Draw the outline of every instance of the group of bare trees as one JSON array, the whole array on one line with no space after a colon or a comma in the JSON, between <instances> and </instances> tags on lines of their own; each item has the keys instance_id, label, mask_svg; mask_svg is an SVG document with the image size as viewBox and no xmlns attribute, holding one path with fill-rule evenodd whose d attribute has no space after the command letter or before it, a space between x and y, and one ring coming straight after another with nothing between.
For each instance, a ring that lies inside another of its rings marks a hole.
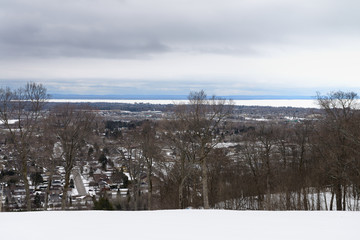
<instances>
[{"instance_id":1,"label":"group of bare trees","mask_svg":"<svg viewBox=\"0 0 360 240\"><path fill-rule=\"evenodd\" d=\"M183 195L185 182L194 169L199 168L201 172L201 178L203 206L206 209L210 208L209 199L209 188L208 163L209 155L220 141L220 139L216 132L232 111L232 104L223 99L213 97L208 99L204 91L190 93L188 104L179 105L176 110L173 119L166 123L165 135L169 142L169 147L173 149L176 153L175 164L179 165L180 169L179 190L179 207L184 207L184 202Z\"/></svg>"},{"instance_id":2,"label":"group of bare trees","mask_svg":"<svg viewBox=\"0 0 360 240\"><path fill-rule=\"evenodd\" d=\"M332 198L336 197L336 209L345 211L347 206L346 201L347 196L351 196L352 198L359 199L359 182L360 170L359 147L360 133L359 129L360 117L357 102L357 94L353 92L341 92L339 91L323 97L319 96L318 99L320 105L324 110L324 116L316 132L317 140L315 146L318 151L320 159L320 167L326 170L326 175L333 193Z\"/></svg>"},{"instance_id":3,"label":"group of bare trees","mask_svg":"<svg viewBox=\"0 0 360 240\"><path fill-rule=\"evenodd\" d=\"M31 203L28 176L28 167L33 151L31 144L36 136L40 121L42 120L42 110L47 99L46 89L42 85L38 85L34 83L29 83L24 88L20 88L16 90L11 90L10 88L0 89L0 119L8 131L9 135L9 140L14 146L14 157L17 159L16 164L22 177L25 188L27 209L31 210ZM16 122L15 129L12 123Z\"/></svg>"},{"instance_id":4,"label":"group of bare trees","mask_svg":"<svg viewBox=\"0 0 360 240\"><path fill-rule=\"evenodd\" d=\"M0 120L4 127L1 133L5 135L6 143L9 147L9 153L11 158L10 165L21 174L21 181L23 182L25 190L25 205L27 210L31 210L32 206L29 179L30 174L28 170L30 166L40 167L48 170L49 177L48 186L45 203L47 206L49 191L52 175L56 166L64 166L65 172L65 184L62 197L62 208L65 209L67 202L67 194L70 178L70 174L81 151L81 147L85 142L86 138L95 131L95 114L88 109L84 109L79 110L68 104L60 105L52 109L45 110L45 106L49 98L46 88L42 84L28 83L25 87L14 90L7 88L0 88Z\"/></svg>"},{"instance_id":5,"label":"group of bare trees","mask_svg":"<svg viewBox=\"0 0 360 240\"><path fill-rule=\"evenodd\" d=\"M31 195L29 185L29 166L45 168L48 176L48 186L45 201L46 210L51 181L57 167L62 166L65 172L62 199L62 210L67 208L70 179L74 166L84 166L95 147L102 158L105 169L108 160L106 156L108 150L118 153L118 158L129 175L129 194L127 199L128 209L150 209L200 207L206 208L308 210L344 210L348 209L359 210L360 190L360 116L355 93L334 92L324 96L318 95L318 102L323 111L311 119L298 122L272 121L264 122L240 122L233 117L233 105L231 101L207 96L204 91L190 93L188 103L175 106L173 113L166 118L156 122L147 120L111 135L101 134L106 131L102 126L104 122L98 118L93 110L85 107L77 108L70 104L60 105L53 108L44 108L48 98L45 87L40 84L30 83L16 90L0 89L0 118L2 125L2 132L11 151L12 166L20 173L26 194L26 209L31 210ZM233 131L241 124L247 124L247 130L242 132Z\"/></svg>"},{"instance_id":6,"label":"group of bare trees","mask_svg":"<svg viewBox=\"0 0 360 240\"><path fill-rule=\"evenodd\" d=\"M174 160L163 177L161 192L164 206L176 208L193 207L215 207L236 209L295 210L359 210L360 155L358 150L360 141L360 114L357 104L357 95L351 92L347 93L339 91L323 96L319 95L317 99L322 110L321 114L315 115L311 119L297 122L274 121L249 123L249 130L240 135L233 148L216 148L219 142L227 141L229 133L238 123L231 121L231 104L217 104L207 102L202 105L196 104L203 95L202 91L190 96L189 105L179 105L173 119L165 122L162 129L166 145L174 151ZM214 110L214 106L218 107L219 111Z\"/></svg>"}]
</instances>

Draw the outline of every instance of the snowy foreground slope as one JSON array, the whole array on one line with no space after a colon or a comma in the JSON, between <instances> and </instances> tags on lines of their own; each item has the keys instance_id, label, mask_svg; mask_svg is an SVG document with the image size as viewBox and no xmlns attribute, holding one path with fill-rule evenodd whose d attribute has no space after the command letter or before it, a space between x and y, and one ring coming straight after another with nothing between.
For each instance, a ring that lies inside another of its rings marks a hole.
<instances>
[{"instance_id":1,"label":"snowy foreground slope","mask_svg":"<svg viewBox=\"0 0 360 240\"><path fill-rule=\"evenodd\" d=\"M273 239L280 240L299 239L303 240L314 239L358 239L360 235L359 227L360 219L360 212L272 212L250 211L202 210L175 210L173 211L145 211L141 212L113 211L104 212L100 211L68 211L9 213L0 213L0 233L1 239L38 239L60 239L64 240L79 239L83 240L94 239L144 239L169 240L208 239L212 240L227 239Z\"/></svg>"}]
</instances>

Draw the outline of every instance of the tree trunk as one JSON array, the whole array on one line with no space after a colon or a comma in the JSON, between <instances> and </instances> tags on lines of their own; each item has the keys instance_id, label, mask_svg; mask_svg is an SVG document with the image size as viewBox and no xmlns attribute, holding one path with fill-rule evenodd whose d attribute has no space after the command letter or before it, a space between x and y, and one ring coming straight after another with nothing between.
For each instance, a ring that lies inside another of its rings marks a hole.
<instances>
[{"instance_id":1,"label":"tree trunk","mask_svg":"<svg viewBox=\"0 0 360 240\"><path fill-rule=\"evenodd\" d=\"M302 197L300 196L302 196L301 192L301 188L300 188L297 193L297 203L296 210L302 210L302 206L301 201L302 203L301 199Z\"/></svg>"},{"instance_id":2,"label":"tree trunk","mask_svg":"<svg viewBox=\"0 0 360 240\"><path fill-rule=\"evenodd\" d=\"M184 204L184 186L185 178L182 178L179 185L179 200L178 198L179 209L183 209L185 207Z\"/></svg>"},{"instance_id":3,"label":"tree trunk","mask_svg":"<svg viewBox=\"0 0 360 240\"><path fill-rule=\"evenodd\" d=\"M140 171L138 175L137 187L136 198L136 202L137 210L139 210L140 203L141 189L141 180ZM140 210L142 210L141 207Z\"/></svg>"},{"instance_id":4,"label":"tree trunk","mask_svg":"<svg viewBox=\"0 0 360 240\"><path fill-rule=\"evenodd\" d=\"M47 211L48 206L49 198L51 183L51 179L49 176L47 187L45 194L44 210Z\"/></svg>"},{"instance_id":5,"label":"tree trunk","mask_svg":"<svg viewBox=\"0 0 360 240\"><path fill-rule=\"evenodd\" d=\"M317 188L317 199L316 206L316 210L319 210L317 211L321 210L321 205L320 194L320 190L321 189Z\"/></svg>"},{"instance_id":6,"label":"tree trunk","mask_svg":"<svg viewBox=\"0 0 360 240\"><path fill-rule=\"evenodd\" d=\"M183 181L181 181L179 185L178 192L179 190L179 194L178 205L179 209L183 209L184 207L183 198L184 200L183 193Z\"/></svg>"},{"instance_id":7,"label":"tree trunk","mask_svg":"<svg viewBox=\"0 0 360 240\"><path fill-rule=\"evenodd\" d=\"M303 202L304 210L307 210L305 211L309 210L307 193L306 188L305 186L303 189Z\"/></svg>"},{"instance_id":8,"label":"tree trunk","mask_svg":"<svg viewBox=\"0 0 360 240\"><path fill-rule=\"evenodd\" d=\"M270 148L272 147L266 146L266 160L265 158L266 164L266 207L267 209L265 210L271 210L272 208L271 204L272 206L271 185L270 180L271 174L270 157Z\"/></svg>"},{"instance_id":9,"label":"tree trunk","mask_svg":"<svg viewBox=\"0 0 360 240\"><path fill-rule=\"evenodd\" d=\"M208 175L207 170L206 159L204 159L201 161L202 169L202 181L203 199L204 209L210 209L209 201L208 196Z\"/></svg>"},{"instance_id":10,"label":"tree trunk","mask_svg":"<svg viewBox=\"0 0 360 240\"><path fill-rule=\"evenodd\" d=\"M24 183L25 193L26 194L25 197L26 207L27 211L31 211L31 200L30 193L29 184L27 176L28 171L27 170L27 162L25 157L23 157L22 162L22 175Z\"/></svg>"},{"instance_id":11,"label":"tree trunk","mask_svg":"<svg viewBox=\"0 0 360 240\"><path fill-rule=\"evenodd\" d=\"M290 193L287 187L286 186L286 191L285 195L286 201L286 210L290 210L291 206L291 201L290 197L291 197Z\"/></svg>"},{"instance_id":12,"label":"tree trunk","mask_svg":"<svg viewBox=\"0 0 360 240\"><path fill-rule=\"evenodd\" d=\"M132 209L136 211L138 210L137 207L137 192L135 182L131 183L133 184L132 187L133 195L132 199L133 207L135 209Z\"/></svg>"},{"instance_id":13,"label":"tree trunk","mask_svg":"<svg viewBox=\"0 0 360 240\"><path fill-rule=\"evenodd\" d=\"M179 200L179 209L183 209L185 208L184 197L184 185L186 177L187 176L185 172L185 156L183 152L182 151L180 160L181 164L181 178L178 191L179 191L179 197L178 202Z\"/></svg>"},{"instance_id":14,"label":"tree trunk","mask_svg":"<svg viewBox=\"0 0 360 240\"><path fill-rule=\"evenodd\" d=\"M341 211L342 209L342 193L341 184L337 183L339 184L336 184L335 189L336 199L336 203L337 211Z\"/></svg>"},{"instance_id":15,"label":"tree trunk","mask_svg":"<svg viewBox=\"0 0 360 240\"><path fill-rule=\"evenodd\" d=\"M148 202L148 210L152 210L152 178L151 180L152 174L152 168L151 164L148 164L148 171L147 175L148 174L147 178L148 190L148 200L147 198Z\"/></svg>"},{"instance_id":16,"label":"tree trunk","mask_svg":"<svg viewBox=\"0 0 360 240\"><path fill-rule=\"evenodd\" d=\"M345 211L346 209L346 185L342 188L344 189L343 194L343 203L342 210Z\"/></svg>"},{"instance_id":17,"label":"tree trunk","mask_svg":"<svg viewBox=\"0 0 360 240\"><path fill-rule=\"evenodd\" d=\"M65 176L65 183L63 191L62 202L62 210L66 210L65 209L67 205L67 194L69 186L70 180L70 172L72 171L66 171Z\"/></svg>"},{"instance_id":18,"label":"tree trunk","mask_svg":"<svg viewBox=\"0 0 360 240\"><path fill-rule=\"evenodd\" d=\"M46 211L48 207L49 197L51 185L52 179L52 175L53 175L51 171L49 178L48 179L47 189L46 190L45 197L44 210Z\"/></svg>"},{"instance_id":19,"label":"tree trunk","mask_svg":"<svg viewBox=\"0 0 360 240\"><path fill-rule=\"evenodd\" d=\"M269 176L267 173L266 180L266 203L265 201L266 205L266 210L272 210L271 207L272 209L271 204L271 198L270 183Z\"/></svg>"},{"instance_id":20,"label":"tree trunk","mask_svg":"<svg viewBox=\"0 0 360 240\"><path fill-rule=\"evenodd\" d=\"M330 211L334 210L333 209L333 207L334 195L335 195L333 189L332 192L330 203Z\"/></svg>"},{"instance_id":21,"label":"tree trunk","mask_svg":"<svg viewBox=\"0 0 360 240\"><path fill-rule=\"evenodd\" d=\"M257 203L258 210L264 210L264 196L261 192L260 194L260 190L258 190L258 196L257 194L258 198L257 196L258 201L258 205Z\"/></svg>"},{"instance_id":22,"label":"tree trunk","mask_svg":"<svg viewBox=\"0 0 360 240\"><path fill-rule=\"evenodd\" d=\"M326 190L323 194L324 199L325 209L327 212L329 210L328 207L326 195Z\"/></svg>"}]
</instances>

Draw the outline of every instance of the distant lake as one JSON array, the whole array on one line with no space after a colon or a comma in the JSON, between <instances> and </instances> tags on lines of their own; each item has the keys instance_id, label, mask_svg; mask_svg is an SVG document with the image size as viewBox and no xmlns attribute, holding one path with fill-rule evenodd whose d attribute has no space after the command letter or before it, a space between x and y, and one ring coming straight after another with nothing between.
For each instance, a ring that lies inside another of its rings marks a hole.
<instances>
[{"instance_id":1,"label":"distant lake","mask_svg":"<svg viewBox=\"0 0 360 240\"><path fill-rule=\"evenodd\" d=\"M284 99L272 99L270 100L233 100L234 104L240 106L259 106L282 107L291 107L312 108L319 108L316 102L316 100L312 99L292 99L288 100ZM161 104L172 104L187 103L187 100L133 100L123 99L125 100L117 99L50 99L49 102L55 102L62 103L60 102L81 103L124 103L133 104L138 103Z\"/></svg>"}]
</instances>

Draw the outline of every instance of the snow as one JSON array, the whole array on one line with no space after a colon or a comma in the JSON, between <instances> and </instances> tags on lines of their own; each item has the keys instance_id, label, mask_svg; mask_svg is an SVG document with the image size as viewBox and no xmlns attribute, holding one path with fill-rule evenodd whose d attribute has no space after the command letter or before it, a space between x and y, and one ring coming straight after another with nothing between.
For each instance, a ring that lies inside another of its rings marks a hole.
<instances>
[{"instance_id":1,"label":"snow","mask_svg":"<svg viewBox=\"0 0 360 240\"><path fill-rule=\"evenodd\" d=\"M127 176L129 181L133 180L130 175L131 174L127 172L123 172L123 174Z\"/></svg>"},{"instance_id":2,"label":"snow","mask_svg":"<svg viewBox=\"0 0 360 240\"><path fill-rule=\"evenodd\" d=\"M49 239L53 240L74 239L151 239L164 240L205 239L209 240L230 239L270 239L283 240L334 239L358 239L358 224L360 220L360 212L304 212L300 211L284 212L208 210L169 210L167 211L142 211L138 212L122 211L68 211L5 213L0 213L1 239L13 240L18 239Z\"/></svg>"},{"instance_id":3,"label":"snow","mask_svg":"<svg viewBox=\"0 0 360 240\"><path fill-rule=\"evenodd\" d=\"M78 196L79 194L76 188L70 188L72 189L68 192L71 193L67 195L71 196Z\"/></svg>"},{"instance_id":4,"label":"snow","mask_svg":"<svg viewBox=\"0 0 360 240\"><path fill-rule=\"evenodd\" d=\"M258 118L253 118L245 117L245 120L260 121L262 122L269 121L272 119Z\"/></svg>"},{"instance_id":5,"label":"snow","mask_svg":"<svg viewBox=\"0 0 360 240\"><path fill-rule=\"evenodd\" d=\"M218 143L215 147L216 148L226 148L233 147L239 145L239 143L233 142L220 142L222 143Z\"/></svg>"},{"instance_id":6,"label":"snow","mask_svg":"<svg viewBox=\"0 0 360 240\"><path fill-rule=\"evenodd\" d=\"M8 119L8 124L14 124L18 122L18 120L14 119L10 119L9 121ZM0 125L4 124L4 121L0 120Z\"/></svg>"}]
</instances>

